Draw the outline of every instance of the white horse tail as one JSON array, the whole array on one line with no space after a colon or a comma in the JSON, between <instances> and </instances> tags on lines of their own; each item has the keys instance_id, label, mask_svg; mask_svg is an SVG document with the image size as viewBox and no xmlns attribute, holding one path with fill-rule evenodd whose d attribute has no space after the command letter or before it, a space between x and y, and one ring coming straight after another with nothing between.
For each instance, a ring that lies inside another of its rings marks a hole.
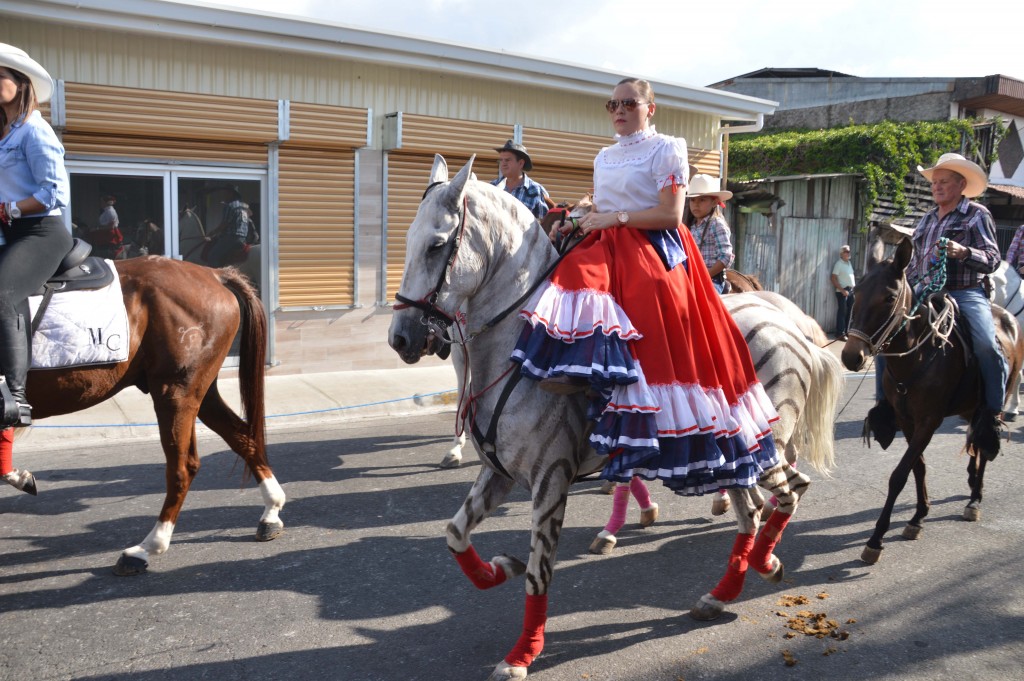
<instances>
[{"instance_id":1,"label":"white horse tail","mask_svg":"<svg viewBox=\"0 0 1024 681\"><path fill-rule=\"evenodd\" d=\"M836 409L843 392L843 368L838 358L828 349L812 346L814 350L811 357L811 384L808 388L808 397L804 409L800 414L794 435L801 453L813 467L827 477L835 464L834 429Z\"/></svg>"}]
</instances>

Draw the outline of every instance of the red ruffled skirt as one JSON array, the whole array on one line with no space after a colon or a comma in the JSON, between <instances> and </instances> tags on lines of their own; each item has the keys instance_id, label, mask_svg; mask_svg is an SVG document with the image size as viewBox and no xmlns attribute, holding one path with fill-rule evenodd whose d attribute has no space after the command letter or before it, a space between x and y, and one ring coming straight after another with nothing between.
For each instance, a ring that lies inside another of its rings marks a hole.
<instances>
[{"instance_id":1,"label":"red ruffled skirt","mask_svg":"<svg viewBox=\"0 0 1024 681\"><path fill-rule=\"evenodd\" d=\"M659 480L681 494L703 494L727 488L753 486L763 472L779 462L770 426L778 418L755 373L749 350L735 323L722 304L688 229L678 229L688 260L668 271L644 230L618 227L592 233L562 261L547 283L541 287L519 313L527 322L512 357L526 376L536 379L566 375L588 380L591 390L590 416L596 421L590 440L595 449L612 457L602 477L625 482L634 475Z\"/></svg>"}]
</instances>

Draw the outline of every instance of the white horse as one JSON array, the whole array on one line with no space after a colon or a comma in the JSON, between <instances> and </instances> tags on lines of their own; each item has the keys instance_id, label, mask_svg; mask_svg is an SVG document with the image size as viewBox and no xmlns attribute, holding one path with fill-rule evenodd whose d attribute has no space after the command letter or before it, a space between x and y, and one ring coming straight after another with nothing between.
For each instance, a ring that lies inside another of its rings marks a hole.
<instances>
[{"instance_id":1,"label":"white horse","mask_svg":"<svg viewBox=\"0 0 1024 681\"><path fill-rule=\"evenodd\" d=\"M470 492L447 527L446 542L464 573L478 588L487 589L525 572L527 595L523 631L513 650L494 669L489 681L526 678L529 663L542 651L549 588L570 484L580 476L600 470L607 461L589 446L585 396L557 396L540 389L535 380L520 380L519 368L509 360L523 322L517 316L519 305L558 257L538 221L512 197L488 184L470 180L473 159L450 182L445 159L436 155L430 183L408 232L405 270L389 333L389 343L408 364L440 348L445 325L456 324L465 332L471 382L467 396L481 440L473 439L483 464ZM748 489L729 489L741 533L750 537L749 544L738 541L725 576L713 592L703 595L691 611L693 617L706 620L720 615L726 603L739 597L748 564L768 580L778 582L783 576L782 564L772 551L799 500L789 481L803 488L810 480L784 462L765 472L758 483L779 498L780 507L755 539L763 505L759 492ZM506 499L514 484L531 492L533 510L529 562L503 554L485 563L472 547L471 532ZM825 466L820 449L806 452L808 460ZM831 418L817 439L821 443L831 436Z\"/></svg>"},{"instance_id":2,"label":"white horse","mask_svg":"<svg viewBox=\"0 0 1024 681\"><path fill-rule=\"evenodd\" d=\"M1001 261L1000 265L991 276L993 287L992 299L995 304L1005 309L1016 318L1019 325L1024 331L1024 282L1017 271L1005 261ZM1019 410L1019 388L1021 376L1014 380L1008 388L1004 418L1008 420L1014 420Z\"/></svg>"}]
</instances>

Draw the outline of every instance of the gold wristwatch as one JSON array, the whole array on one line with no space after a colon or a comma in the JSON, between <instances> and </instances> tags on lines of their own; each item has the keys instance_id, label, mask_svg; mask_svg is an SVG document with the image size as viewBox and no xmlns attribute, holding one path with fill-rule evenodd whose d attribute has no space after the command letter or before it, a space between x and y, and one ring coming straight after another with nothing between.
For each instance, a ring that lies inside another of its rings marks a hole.
<instances>
[{"instance_id":1,"label":"gold wristwatch","mask_svg":"<svg viewBox=\"0 0 1024 681\"><path fill-rule=\"evenodd\" d=\"M617 220L620 225L627 225L629 221L629 216L628 212L624 211L619 211L617 214Z\"/></svg>"}]
</instances>

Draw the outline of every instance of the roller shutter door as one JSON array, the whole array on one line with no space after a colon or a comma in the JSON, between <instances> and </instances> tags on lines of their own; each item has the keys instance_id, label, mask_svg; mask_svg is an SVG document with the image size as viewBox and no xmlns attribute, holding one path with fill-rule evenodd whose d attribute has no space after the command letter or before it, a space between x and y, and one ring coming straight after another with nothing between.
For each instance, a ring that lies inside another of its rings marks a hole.
<instances>
[{"instance_id":1,"label":"roller shutter door","mask_svg":"<svg viewBox=\"0 0 1024 681\"><path fill-rule=\"evenodd\" d=\"M368 143L368 110L291 102L289 106L289 140L280 146L278 159L279 193L278 275L279 287L279 303L284 310L317 306L336 307L356 305L356 258L356 149Z\"/></svg>"},{"instance_id":2,"label":"roller shutter door","mask_svg":"<svg viewBox=\"0 0 1024 681\"><path fill-rule=\"evenodd\" d=\"M281 147L278 160L279 180L279 303L283 309L318 306L350 306L355 304L355 193L355 150L314 149Z\"/></svg>"}]
</instances>

